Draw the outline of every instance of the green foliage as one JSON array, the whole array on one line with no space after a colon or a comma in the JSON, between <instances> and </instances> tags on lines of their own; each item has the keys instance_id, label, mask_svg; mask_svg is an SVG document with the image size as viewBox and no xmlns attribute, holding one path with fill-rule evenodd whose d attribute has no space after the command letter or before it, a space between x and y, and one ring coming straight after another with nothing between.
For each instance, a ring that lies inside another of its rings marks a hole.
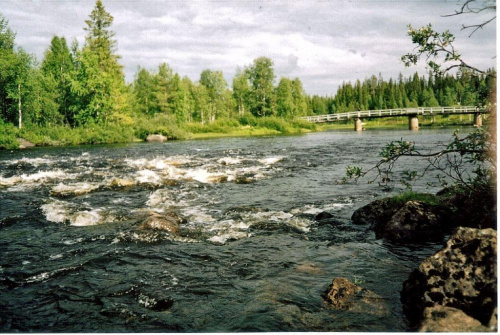
<instances>
[{"instance_id":1,"label":"green foliage","mask_svg":"<svg viewBox=\"0 0 500 335\"><path fill-rule=\"evenodd\" d=\"M304 115L307 110L307 103L300 79L297 78L293 80L283 77L282 77L275 91L276 111L276 115L283 118L292 119L299 116Z\"/></svg>"},{"instance_id":2,"label":"green foliage","mask_svg":"<svg viewBox=\"0 0 500 335\"><path fill-rule=\"evenodd\" d=\"M180 129L177 125L174 118L172 116L161 114L156 114L153 118L148 118L142 117L137 119L133 126L133 132L136 138L142 140L146 140L147 136L151 134L160 134L165 136L169 139L177 140L180 139L185 139L189 138L189 134L184 130Z\"/></svg>"},{"instance_id":3,"label":"green foliage","mask_svg":"<svg viewBox=\"0 0 500 335\"><path fill-rule=\"evenodd\" d=\"M233 97L236 103L238 114L241 118L249 108L250 102L249 103L250 95L250 89L248 77L246 71L243 71L239 68L237 68L236 73L233 79Z\"/></svg>"},{"instance_id":4,"label":"green foliage","mask_svg":"<svg viewBox=\"0 0 500 335\"><path fill-rule=\"evenodd\" d=\"M69 108L72 103L71 92L71 82L74 71L74 61L64 37L53 36L50 47L46 50L40 69L38 82L41 84L39 98L39 113L36 118L36 124L41 125L51 125L64 123L67 124L74 124L74 117Z\"/></svg>"},{"instance_id":5,"label":"green foliage","mask_svg":"<svg viewBox=\"0 0 500 335\"><path fill-rule=\"evenodd\" d=\"M410 142L402 140L396 141L392 141L385 146L382 150L380 154L384 161L389 162L393 161L396 157L404 155L411 155L415 148L414 144Z\"/></svg>"},{"instance_id":6,"label":"green foliage","mask_svg":"<svg viewBox=\"0 0 500 335\"><path fill-rule=\"evenodd\" d=\"M436 205L440 204L439 196L433 194L425 193L419 193L411 191L406 191L390 198L389 199L389 204L392 206L401 206L410 201L416 201L432 205Z\"/></svg>"},{"instance_id":7,"label":"green foliage","mask_svg":"<svg viewBox=\"0 0 500 335\"><path fill-rule=\"evenodd\" d=\"M290 126L286 121L281 118L276 117L272 116L273 117L267 117L259 118L258 121L257 126L264 127L264 128L273 129L279 132L284 134L291 133L293 132Z\"/></svg>"},{"instance_id":8,"label":"green foliage","mask_svg":"<svg viewBox=\"0 0 500 335\"><path fill-rule=\"evenodd\" d=\"M437 171L436 180L441 187L447 187L451 186L458 189L473 191L482 190L488 191L496 182L496 144L489 131L479 128L463 137L459 136L458 130L454 133L450 142L434 148L426 152L419 151L413 143L402 140L388 143L380 153L381 159L375 166L365 171L358 167L347 166L346 175L343 179L342 184L352 180L356 181L372 172L374 176L369 183L379 180L379 184L386 186L396 181L391 178L395 164L401 157L411 157L426 161L427 166L422 171L404 171L399 182L411 190L414 183L420 178L431 171Z\"/></svg>"},{"instance_id":9,"label":"green foliage","mask_svg":"<svg viewBox=\"0 0 500 335\"><path fill-rule=\"evenodd\" d=\"M105 11L102 2L98 0L85 27L87 34L83 48L76 56L76 72L71 83L71 91L75 100L75 104L72 108L75 118L75 124L84 125L88 123L106 123L117 114L121 113L126 107L126 89L122 67L118 62L119 57L115 52L116 42L113 38L115 34L109 29L113 21L113 17Z\"/></svg>"},{"instance_id":10,"label":"green foliage","mask_svg":"<svg viewBox=\"0 0 500 335\"><path fill-rule=\"evenodd\" d=\"M415 30L410 24L408 27L408 35L412 38L412 42L417 45L417 49L416 53L403 55L401 59L407 67L413 65L417 64L423 54L427 57L427 64L430 71L435 74L440 75L442 74L440 62L460 62L461 57L454 48L453 45L455 38L448 30L442 33L435 32L430 24ZM439 54L444 54L444 60L438 60ZM457 64L452 67L458 66Z\"/></svg>"},{"instance_id":11,"label":"green foliage","mask_svg":"<svg viewBox=\"0 0 500 335\"><path fill-rule=\"evenodd\" d=\"M427 80L416 73L410 78L404 78L400 76L397 82L391 79L387 82L380 77L373 76L363 82L356 81L355 85L344 83L340 86L334 98L318 97L313 97L310 103L309 114L328 114L322 111L326 110L330 113L352 111L359 109L364 110L372 110L393 108L455 106L485 105L489 102L488 98L495 89L496 85L491 77L496 75L495 70L489 70L484 74L478 74L462 67L455 76L447 74L436 77L431 77Z\"/></svg>"},{"instance_id":12,"label":"green foliage","mask_svg":"<svg viewBox=\"0 0 500 335\"><path fill-rule=\"evenodd\" d=\"M362 285L366 282L362 279L362 277L355 275L353 277L353 284L358 285Z\"/></svg>"},{"instance_id":13,"label":"green foliage","mask_svg":"<svg viewBox=\"0 0 500 335\"><path fill-rule=\"evenodd\" d=\"M274 113L272 106L274 95L274 89L273 85L275 77L273 66L273 61L265 57L261 57L256 59L255 59L252 65L246 69L246 75L249 81L250 87L249 101L251 113L255 116L261 116L261 117L273 115Z\"/></svg>"},{"instance_id":14,"label":"green foliage","mask_svg":"<svg viewBox=\"0 0 500 335\"><path fill-rule=\"evenodd\" d=\"M208 124L194 123L189 123L184 126L184 129L192 133L218 133L225 134L230 132L237 128L241 127L241 124L235 119L223 118L225 119L219 119L213 122Z\"/></svg>"},{"instance_id":15,"label":"green foliage","mask_svg":"<svg viewBox=\"0 0 500 335\"><path fill-rule=\"evenodd\" d=\"M120 143L132 142L134 138L133 132L130 128L118 125L87 124L85 127L78 127L74 128L67 126L44 127L36 126L22 129L19 135L38 146L65 146L70 145L93 144Z\"/></svg>"},{"instance_id":16,"label":"green foliage","mask_svg":"<svg viewBox=\"0 0 500 335\"><path fill-rule=\"evenodd\" d=\"M0 149L11 149L18 148L19 144L17 141L18 133L18 129L11 124L9 123L5 124L0 118Z\"/></svg>"},{"instance_id":17,"label":"green foliage","mask_svg":"<svg viewBox=\"0 0 500 335\"><path fill-rule=\"evenodd\" d=\"M408 27L408 34L411 38L413 43L417 45L414 53L408 53L400 58L407 67L417 64L423 55L425 57L428 70L433 75L440 76L454 68L469 69L476 73L488 74L466 63L458 52L454 47L455 37L447 30L441 33L434 30L431 24L415 30L410 24Z\"/></svg>"},{"instance_id":18,"label":"green foliage","mask_svg":"<svg viewBox=\"0 0 500 335\"><path fill-rule=\"evenodd\" d=\"M246 114L238 119L230 118L219 119L214 122L209 124L191 123L185 124L183 127L184 130L195 134L233 134L258 133L261 129L264 133L283 134L288 134L297 133L309 130L315 130L316 126L308 122L301 120L293 120L289 121L276 117L268 117L258 118L250 114Z\"/></svg>"}]
</instances>

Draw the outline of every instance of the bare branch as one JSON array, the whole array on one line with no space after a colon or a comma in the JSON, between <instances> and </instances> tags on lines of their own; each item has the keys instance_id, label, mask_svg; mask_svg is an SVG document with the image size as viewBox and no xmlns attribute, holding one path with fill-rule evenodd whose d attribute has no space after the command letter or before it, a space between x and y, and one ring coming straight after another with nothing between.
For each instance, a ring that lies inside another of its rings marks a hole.
<instances>
[{"instance_id":1,"label":"bare branch","mask_svg":"<svg viewBox=\"0 0 500 335\"><path fill-rule=\"evenodd\" d=\"M469 29L474 28L472 32L469 36L470 37L478 30L483 28L485 26L491 22L496 19L496 16L495 16L490 19L486 21L481 24L471 25L467 26L463 25L461 30Z\"/></svg>"},{"instance_id":2,"label":"bare branch","mask_svg":"<svg viewBox=\"0 0 500 335\"><path fill-rule=\"evenodd\" d=\"M466 14L478 14L484 12L491 12L496 13L496 0L487 0L483 1L481 5L477 4L477 0L466 0L461 6L460 10L455 10L455 13L444 15L441 17L449 17L461 15ZM470 37L478 30L482 28L496 19L496 14L491 18L482 23L476 24L466 25L462 25L462 30L469 29L474 29L469 36ZM473 7L472 5L478 5Z\"/></svg>"}]
</instances>

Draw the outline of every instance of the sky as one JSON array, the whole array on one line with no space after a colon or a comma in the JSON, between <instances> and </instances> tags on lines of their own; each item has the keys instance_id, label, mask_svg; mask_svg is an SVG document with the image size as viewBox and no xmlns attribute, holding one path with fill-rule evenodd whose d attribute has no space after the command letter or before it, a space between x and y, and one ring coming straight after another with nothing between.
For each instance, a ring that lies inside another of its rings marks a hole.
<instances>
[{"instance_id":1,"label":"sky","mask_svg":"<svg viewBox=\"0 0 500 335\"><path fill-rule=\"evenodd\" d=\"M414 47L407 33L408 25L418 28L431 23L437 31L450 30L456 37L455 47L467 62L481 70L496 66L496 22L490 24L470 37L471 31L461 31L463 24L479 23L492 14L443 17L460 9L458 0L220 0L102 0L106 10L114 17L113 30L127 81L132 82L139 66L154 71L164 61L178 74L198 81L203 70L222 71L230 87L236 70L250 65L256 58L263 56L273 59L277 85L280 77L300 78L307 94L334 95L341 83L381 75L384 79L397 78L400 72L406 77L418 71L422 75L426 74L425 66L406 68L400 59L402 55L413 51ZM65 37L69 44L76 39L82 46L85 36L85 22L95 5L95 0L0 0L0 13L8 20L10 29L16 32L16 44L41 60L54 35Z\"/></svg>"}]
</instances>

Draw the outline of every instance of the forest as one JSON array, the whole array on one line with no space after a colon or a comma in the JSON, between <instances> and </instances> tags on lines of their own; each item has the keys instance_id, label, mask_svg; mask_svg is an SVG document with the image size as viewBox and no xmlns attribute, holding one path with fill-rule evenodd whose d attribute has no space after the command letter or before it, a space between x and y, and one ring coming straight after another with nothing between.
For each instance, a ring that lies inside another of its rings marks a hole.
<instances>
[{"instance_id":1,"label":"forest","mask_svg":"<svg viewBox=\"0 0 500 335\"><path fill-rule=\"evenodd\" d=\"M75 41L69 45L64 36L54 36L41 61L15 44L15 33L9 27L7 19L0 14L0 148L17 147L16 138L23 137L39 145L58 145L96 143L129 142L137 139L144 140L149 133L160 133L172 139L189 138L189 133L222 132L242 126L271 129L280 133L298 132L302 129L314 129L315 126L299 120L299 116L334 113L357 110L428 106L482 105L495 87L495 69L489 69L486 74L477 74L462 68L455 75L421 76L417 73L410 77L384 80L381 75L342 84L333 96L307 95L300 79L282 77L277 80L271 58L259 57L247 66L239 67L230 85L220 70L204 69L196 82L173 71L169 64L162 63L155 69L138 68L132 83L126 82L112 28L113 18L98 0L84 27L86 37L82 47Z\"/></svg>"}]
</instances>

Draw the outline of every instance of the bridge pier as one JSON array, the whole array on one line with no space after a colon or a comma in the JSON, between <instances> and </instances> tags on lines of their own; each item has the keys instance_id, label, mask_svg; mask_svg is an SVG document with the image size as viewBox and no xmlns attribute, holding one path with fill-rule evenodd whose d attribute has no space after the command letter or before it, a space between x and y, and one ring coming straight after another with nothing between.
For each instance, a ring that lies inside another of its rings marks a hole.
<instances>
[{"instance_id":1,"label":"bridge pier","mask_svg":"<svg viewBox=\"0 0 500 335\"><path fill-rule=\"evenodd\" d=\"M409 115L408 118L409 126L409 130L418 130L419 128L419 123L417 115Z\"/></svg>"},{"instance_id":2,"label":"bridge pier","mask_svg":"<svg viewBox=\"0 0 500 335\"><path fill-rule=\"evenodd\" d=\"M356 117L355 119L354 126L355 131L361 131L363 130L362 121L360 117Z\"/></svg>"},{"instance_id":3,"label":"bridge pier","mask_svg":"<svg viewBox=\"0 0 500 335\"><path fill-rule=\"evenodd\" d=\"M475 113L474 116L474 126L480 128L478 127L482 127L482 114L480 113Z\"/></svg>"}]
</instances>

